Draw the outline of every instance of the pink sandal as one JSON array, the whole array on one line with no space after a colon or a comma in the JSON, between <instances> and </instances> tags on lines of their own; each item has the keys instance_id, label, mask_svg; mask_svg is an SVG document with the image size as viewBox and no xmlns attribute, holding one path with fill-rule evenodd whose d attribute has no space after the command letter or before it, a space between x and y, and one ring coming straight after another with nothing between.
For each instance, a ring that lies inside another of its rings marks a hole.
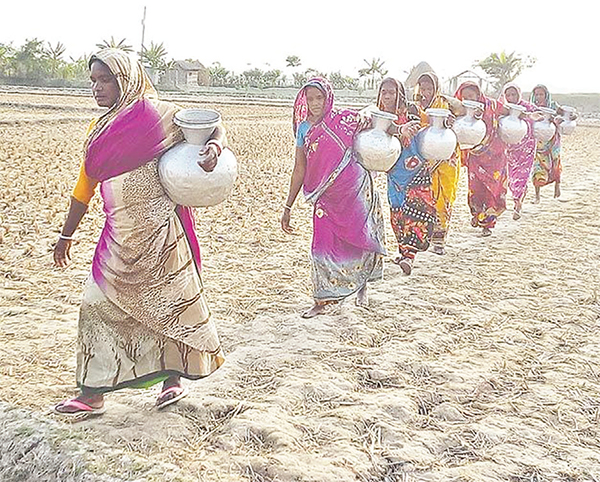
<instances>
[{"instance_id":1,"label":"pink sandal","mask_svg":"<svg viewBox=\"0 0 600 482\"><path fill-rule=\"evenodd\" d=\"M63 416L72 417L78 417L82 415L93 416L104 414L107 409L103 406L99 408L95 408L76 398L66 400L59 403L54 407L54 412L59 414ZM66 407L76 409L72 411L62 411L61 409Z\"/></svg>"},{"instance_id":2,"label":"pink sandal","mask_svg":"<svg viewBox=\"0 0 600 482\"><path fill-rule=\"evenodd\" d=\"M179 385L175 385L168 388L162 391L159 395L156 402L156 408L159 410L179 401L184 398L189 394L189 390L185 387ZM172 393L176 395L170 398L161 402L166 396L172 394Z\"/></svg>"}]
</instances>

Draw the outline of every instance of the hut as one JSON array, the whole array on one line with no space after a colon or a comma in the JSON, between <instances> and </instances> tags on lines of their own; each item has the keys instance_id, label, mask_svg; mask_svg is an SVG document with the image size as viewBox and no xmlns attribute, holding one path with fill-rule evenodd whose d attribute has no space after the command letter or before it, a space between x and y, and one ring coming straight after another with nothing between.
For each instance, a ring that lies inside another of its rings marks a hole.
<instances>
[{"instance_id":1,"label":"hut","mask_svg":"<svg viewBox=\"0 0 600 482\"><path fill-rule=\"evenodd\" d=\"M210 74L204 65L197 60L181 60L173 62L165 72L164 82L166 86L184 90L192 90L200 86L206 86L210 85Z\"/></svg>"}]
</instances>

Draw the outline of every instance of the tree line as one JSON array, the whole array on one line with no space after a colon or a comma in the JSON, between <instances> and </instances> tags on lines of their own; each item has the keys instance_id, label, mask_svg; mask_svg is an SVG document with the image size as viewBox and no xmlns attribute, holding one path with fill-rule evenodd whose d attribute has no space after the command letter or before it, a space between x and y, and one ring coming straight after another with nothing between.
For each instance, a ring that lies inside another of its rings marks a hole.
<instances>
[{"instance_id":1,"label":"tree line","mask_svg":"<svg viewBox=\"0 0 600 482\"><path fill-rule=\"evenodd\" d=\"M28 39L20 46L14 46L10 43L0 43L0 83L11 83L29 85L56 86L77 86L87 83L89 76L88 64L91 53L82 55L78 58L66 57L66 47L60 42L54 44L36 38ZM291 86L300 87L310 78L316 76L327 77L335 89L361 90L366 89L375 89L378 83L388 72L381 58L364 59L364 67L358 70L356 76L343 75L340 71L326 73L310 67L303 69L302 60L297 55L290 55L285 59L286 72L279 69L263 69L256 67L237 73L228 69L219 62L215 62L207 67L211 85L217 87L248 88L262 88ZM536 60L513 53L500 52L491 54L483 60L474 62L472 66L481 68L491 79L496 90L506 83L515 79L524 69L532 66ZM169 58L168 52L163 43L150 42L149 46L143 48L138 54L142 62L159 85L168 70L173 68L175 60ZM133 53L134 49L125 39L117 40L112 37L97 44L98 48L114 47Z\"/></svg>"}]
</instances>

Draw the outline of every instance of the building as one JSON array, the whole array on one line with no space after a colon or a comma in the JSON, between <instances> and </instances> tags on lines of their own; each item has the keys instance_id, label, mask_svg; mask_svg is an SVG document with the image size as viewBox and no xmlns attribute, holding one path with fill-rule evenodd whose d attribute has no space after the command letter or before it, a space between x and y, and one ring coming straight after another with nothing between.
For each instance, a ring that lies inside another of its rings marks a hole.
<instances>
[{"instance_id":1,"label":"building","mask_svg":"<svg viewBox=\"0 0 600 482\"><path fill-rule=\"evenodd\" d=\"M203 64L196 60L182 60L171 63L165 72L163 84L168 87L186 90L193 90L200 86L206 86L210 85L210 74Z\"/></svg>"}]
</instances>

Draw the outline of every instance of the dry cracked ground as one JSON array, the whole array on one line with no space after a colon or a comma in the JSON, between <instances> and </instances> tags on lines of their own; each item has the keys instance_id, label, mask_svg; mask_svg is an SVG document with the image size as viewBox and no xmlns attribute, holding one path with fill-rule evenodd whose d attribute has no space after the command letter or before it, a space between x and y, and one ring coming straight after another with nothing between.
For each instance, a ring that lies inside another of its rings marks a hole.
<instances>
[{"instance_id":1,"label":"dry cracked ground","mask_svg":"<svg viewBox=\"0 0 600 482\"><path fill-rule=\"evenodd\" d=\"M564 143L564 196L552 200L552 187L542 190L542 204L533 205L529 196L522 219L514 222L506 212L490 239L469 227L464 172L446 256L423 253L410 277L403 276L395 265L388 263L384 280L372 287L370 309L357 308L349 299L333 314L305 321L297 315L311 303L309 278L310 210L303 202L293 211L296 235L282 234L278 219L294 161L289 108L220 105L241 170L233 196L221 206L198 211L199 237L203 247L204 283L228 358L222 369L204 381L190 384L191 396L163 413L152 409L158 389L122 391L108 396L106 415L72 424L52 416L49 406L74 393L74 357L79 301L103 218L97 198L77 235L73 264L66 271L51 267L51 246L60 229L77 172L86 124L96 112L90 98L0 93L0 426L0 479L10 481L382 481L600 481L600 351L599 346L600 128L581 126ZM393 235L387 232L390 255L394 250ZM382 194L385 179L375 180Z\"/></svg>"}]
</instances>

